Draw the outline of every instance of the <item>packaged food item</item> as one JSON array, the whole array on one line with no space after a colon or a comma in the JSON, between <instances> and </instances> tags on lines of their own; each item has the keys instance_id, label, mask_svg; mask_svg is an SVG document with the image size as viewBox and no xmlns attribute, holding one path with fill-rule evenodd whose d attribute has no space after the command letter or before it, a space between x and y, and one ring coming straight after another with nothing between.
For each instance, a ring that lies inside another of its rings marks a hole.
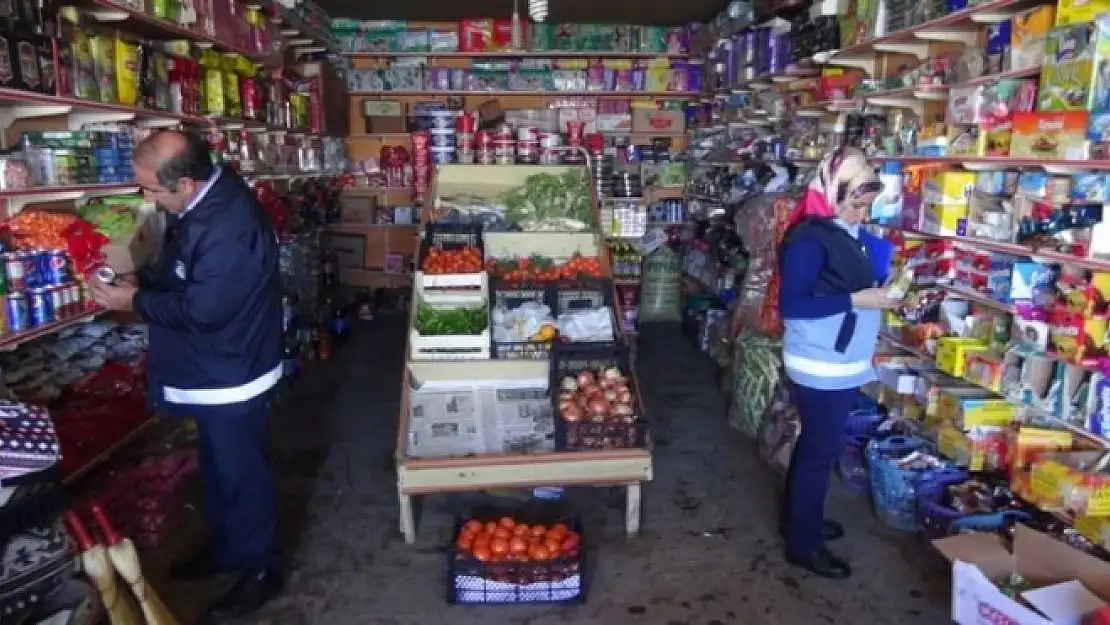
<instances>
[{"instance_id":1,"label":"packaged food item","mask_svg":"<svg viewBox=\"0 0 1110 625\"><path fill-rule=\"evenodd\" d=\"M69 45L71 53L71 63L70 82L73 96L81 99L92 100L100 100L100 94L92 45L92 38L80 30L76 30L73 35L73 40Z\"/></svg>"},{"instance_id":2,"label":"packaged food item","mask_svg":"<svg viewBox=\"0 0 1110 625\"><path fill-rule=\"evenodd\" d=\"M90 46L92 57L93 68L98 90L99 101L106 103L119 103L115 70L115 43L112 38L105 36L95 36L90 39Z\"/></svg>"},{"instance_id":3,"label":"packaged food item","mask_svg":"<svg viewBox=\"0 0 1110 625\"><path fill-rule=\"evenodd\" d=\"M1055 21L1055 10L1053 6L1041 6L1022 11L1013 17L1011 31L1011 69L1021 69L1042 66L1045 56L1045 37Z\"/></svg>"},{"instance_id":4,"label":"packaged food item","mask_svg":"<svg viewBox=\"0 0 1110 625\"><path fill-rule=\"evenodd\" d=\"M1013 121L1013 134L1011 139L1010 156L1019 158L1083 160L1087 154L1086 137L1087 131L1088 113L1084 111L1059 111L1053 112L1015 113Z\"/></svg>"},{"instance_id":5,"label":"packaged food item","mask_svg":"<svg viewBox=\"0 0 1110 625\"><path fill-rule=\"evenodd\" d=\"M203 79L199 83L202 93L201 112L208 115L222 116L227 114L226 109L227 98L225 94L225 83L219 54L213 50L206 50L201 53L200 64Z\"/></svg>"},{"instance_id":6,"label":"packaged food item","mask_svg":"<svg viewBox=\"0 0 1110 625\"><path fill-rule=\"evenodd\" d=\"M139 89L140 79L139 70L142 60L142 49L139 45L130 43L118 38L114 41L114 67L116 82L117 97L120 104L128 106L136 106L139 101Z\"/></svg>"},{"instance_id":7,"label":"packaged food item","mask_svg":"<svg viewBox=\"0 0 1110 625\"><path fill-rule=\"evenodd\" d=\"M33 182L29 164L25 159L13 156L0 156L0 189L6 190L19 189L23 189L32 186Z\"/></svg>"},{"instance_id":8,"label":"packaged food item","mask_svg":"<svg viewBox=\"0 0 1110 625\"><path fill-rule=\"evenodd\" d=\"M225 110L226 115L232 117L241 117L243 113L239 82L238 65L238 54L230 53L232 54L225 54L222 60L222 65L224 82Z\"/></svg>"}]
</instances>

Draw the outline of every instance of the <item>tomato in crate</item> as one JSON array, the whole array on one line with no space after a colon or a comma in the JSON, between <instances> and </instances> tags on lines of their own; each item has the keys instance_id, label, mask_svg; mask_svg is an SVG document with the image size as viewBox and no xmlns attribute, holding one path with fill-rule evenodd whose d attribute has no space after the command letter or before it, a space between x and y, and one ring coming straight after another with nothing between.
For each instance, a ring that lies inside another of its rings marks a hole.
<instances>
[{"instance_id":1,"label":"tomato in crate","mask_svg":"<svg viewBox=\"0 0 1110 625\"><path fill-rule=\"evenodd\" d=\"M453 544L449 550L449 575L448 602L455 604L570 603L585 601L584 564L581 527L576 519L567 517L548 522L509 515L481 515L457 521Z\"/></svg>"}]
</instances>

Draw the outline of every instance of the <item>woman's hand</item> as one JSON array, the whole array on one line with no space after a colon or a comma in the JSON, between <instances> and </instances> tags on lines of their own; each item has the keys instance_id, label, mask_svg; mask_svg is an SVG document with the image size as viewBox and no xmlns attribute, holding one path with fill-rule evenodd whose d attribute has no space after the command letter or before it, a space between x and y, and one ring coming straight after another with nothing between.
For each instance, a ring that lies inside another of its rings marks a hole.
<instances>
[{"instance_id":1,"label":"woman's hand","mask_svg":"<svg viewBox=\"0 0 1110 625\"><path fill-rule=\"evenodd\" d=\"M901 304L901 300L891 298L887 296L887 289L882 287L874 287L851 293L851 299L853 307L868 309L878 309L882 310L898 308Z\"/></svg>"}]
</instances>

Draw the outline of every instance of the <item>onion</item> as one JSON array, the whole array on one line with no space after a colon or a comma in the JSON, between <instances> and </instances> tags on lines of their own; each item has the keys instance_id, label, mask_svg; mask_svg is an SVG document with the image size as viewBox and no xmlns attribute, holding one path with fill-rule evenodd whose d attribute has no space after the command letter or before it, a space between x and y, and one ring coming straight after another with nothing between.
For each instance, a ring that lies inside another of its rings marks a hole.
<instances>
[{"instance_id":1,"label":"onion","mask_svg":"<svg viewBox=\"0 0 1110 625\"><path fill-rule=\"evenodd\" d=\"M576 405L572 405L563 410L562 411L562 418L568 422L577 422L582 421L585 415L581 407Z\"/></svg>"},{"instance_id":2,"label":"onion","mask_svg":"<svg viewBox=\"0 0 1110 625\"><path fill-rule=\"evenodd\" d=\"M612 390L604 390L604 397L607 401L611 403L616 401L618 397L616 391Z\"/></svg>"},{"instance_id":3,"label":"onion","mask_svg":"<svg viewBox=\"0 0 1110 625\"><path fill-rule=\"evenodd\" d=\"M587 397L583 394L577 394L574 401L577 406L584 409L587 403Z\"/></svg>"},{"instance_id":4,"label":"onion","mask_svg":"<svg viewBox=\"0 0 1110 625\"><path fill-rule=\"evenodd\" d=\"M604 378L619 382L624 380L624 376L618 368L614 367L611 367L604 370L603 374L602 374Z\"/></svg>"},{"instance_id":5,"label":"onion","mask_svg":"<svg viewBox=\"0 0 1110 625\"><path fill-rule=\"evenodd\" d=\"M577 408L577 406L573 400L569 400L563 401L562 399L559 403L559 409L560 413L565 413L568 409L573 408Z\"/></svg>"},{"instance_id":6,"label":"onion","mask_svg":"<svg viewBox=\"0 0 1110 625\"><path fill-rule=\"evenodd\" d=\"M632 400L632 394L630 390L626 387L615 391L616 399L612 400L618 403L627 404L631 404Z\"/></svg>"},{"instance_id":7,"label":"onion","mask_svg":"<svg viewBox=\"0 0 1110 625\"><path fill-rule=\"evenodd\" d=\"M587 412L593 416L608 416L610 413L610 404L601 397L590 399L587 405Z\"/></svg>"},{"instance_id":8,"label":"onion","mask_svg":"<svg viewBox=\"0 0 1110 625\"><path fill-rule=\"evenodd\" d=\"M583 391L584 395L588 398L599 397L603 396L604 392L599 385L591 385L584 388Z\"/></svg>"},{"instance_id":9,"label":"onion","mask_svg":"<svg viewBox=\"0 0 1110 625\"><path fill-rule=\"evenodd\" d=\"M621 417L632 416L634 413L633 409L631 405L626 403L617 403L613 408L612 413L614 416Z\"/></svg>"},{"instance_id":10,"label":"onion","mask_svg":"<svg viewBox=\"0 0 1110 625\"><path fill-rule=\"evenodd\" d=\"M579 388L590 386L596 384L594 375L588 371L582 371L577 374L576 382Z\"/></svg>"},{"instance_id":11,"label":"onion","mask_svg":"<svg viewBox=\"0 0 1110 625\"><path fill-rule=\"evenodd\" d=\"M617 386L618 382L609 378L603 378L599 381L599 385L604 389L612 389Z\"/></svg>"},{"instance_id":12,"label":"onion","mask_svg":"<svg viewBox=\"0 0 1110 625\"><path fill-rule=\"evenodd\" d=\"M572 392L577 390L578 386L575 377L571 376L563 378L561 386L563 390Z\"/></svg>"},{"instance_id":13,"label":"onion","mask_svg":"<svg viewBox=\"0 0 1110 625\"><path fill-rule=\"evenodd\" d=\"M558 399L560 402L565 401L573 401L575 397L575 393L571 391L563 391L558 394Z\"/></svg>"}]
</instances>

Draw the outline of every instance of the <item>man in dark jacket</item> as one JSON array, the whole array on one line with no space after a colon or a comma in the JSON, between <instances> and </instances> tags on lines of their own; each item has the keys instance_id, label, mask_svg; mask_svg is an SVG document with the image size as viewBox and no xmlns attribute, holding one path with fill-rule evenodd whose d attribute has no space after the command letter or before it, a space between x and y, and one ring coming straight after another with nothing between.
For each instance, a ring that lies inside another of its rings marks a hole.
<instances>
[{"instance_id":1,"label":"man in dark jacket","mask_svg":"<svg viewBox=\"0 0 1110 625\"><path fill-rule=\"evenodd\" d=\"M276 546L276 492L267 457L267 396L281 376L281 310L276 237L269 220L244 182L232 169L212 167L206 143L200 136L164 130L137 145L133 157L136 179L146 198L167 211L174 226L155 265L110 286L91 279L90 288L94 299L112 310L132 310L149 325L148 393L161 414L196 418L205 512L212 539L209 547L198 556L175 567L174 574L182 579L198 579L230 571L240 576L233 588L210 608L213 616L235 616L253 611L280 593L282 583Z\"/></svg>"}]
</instances>

